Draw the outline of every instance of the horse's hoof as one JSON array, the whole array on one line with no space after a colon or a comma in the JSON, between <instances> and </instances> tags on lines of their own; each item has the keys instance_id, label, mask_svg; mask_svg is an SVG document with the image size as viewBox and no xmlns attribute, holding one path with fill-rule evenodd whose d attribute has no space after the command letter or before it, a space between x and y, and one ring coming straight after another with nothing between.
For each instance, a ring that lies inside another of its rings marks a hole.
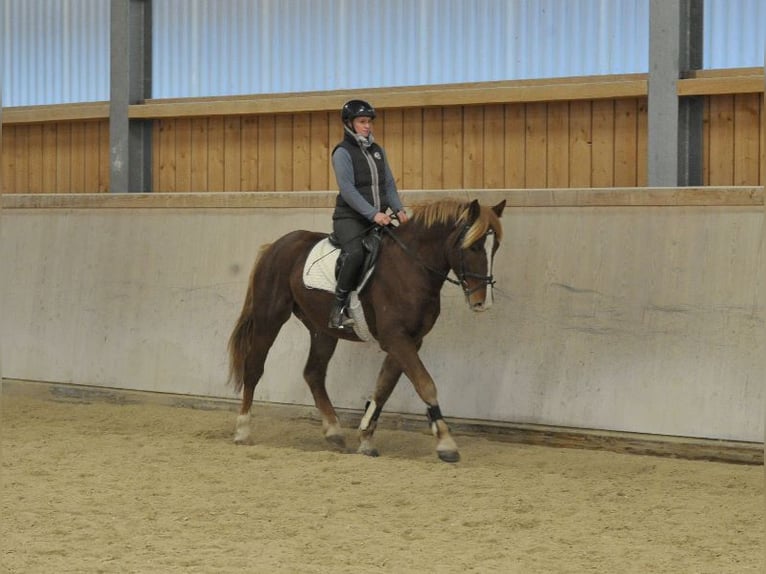
<instances>
[{"instance_id":1,"label":"horse's hoof","mask_svg":"<svg viewBox=\"0 0 766 574\"><path fill-rule=\"evenodd\" d=\"M360 446L357 451L358 454L362 454L366 456L374 457L378 457L380 453L377 448L371 447L364 447Z\"/></svg>"},{"instance_id":2,"label":"horse's hoof","mask_svg":"<svg viewBox=\"0 0 766 574\"><path fill-rule=\"evenodd\" d=\"M438 456L442 461L450 463L454 463L459 462L460 456L458 451L437 451Z\"/></svg>"},{"instance_id":3,"label":"horse's hoof","mask_svg":"<svg viewBox=\"0 0 766 574\"><path fill-rule=\"evenodd\" d=\"M345 450L346 446L345 437L341 434L333 434L325 436L325 440L333 446L340 450Z\"/></svg>"}]
</instances>

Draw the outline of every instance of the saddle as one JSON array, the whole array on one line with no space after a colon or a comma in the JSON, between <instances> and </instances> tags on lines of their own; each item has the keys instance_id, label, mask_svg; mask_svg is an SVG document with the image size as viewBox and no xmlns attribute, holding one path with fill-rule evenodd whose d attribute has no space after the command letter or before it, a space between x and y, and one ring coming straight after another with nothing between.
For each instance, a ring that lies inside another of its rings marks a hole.
<instances>
[{"instance_id":1,"label":"saddle","mask_svg":"<svg viewBox=\"0 0 766 574\"><path fill-rule=\"evenodd\" d=\"M305 286L310 289L319 289L334 293L336 285L337 273L341 263L339 262L340 246L333 234L326 238L321 240L312 248L307 257L303 272L303 281ZM356 287L350 295L348 309L349 313L355 321L354 331L361 340L368 342L371 338L358 295L369 282L372 277L380 250L382 228L376 228L363 239L363 245L365 249L365 257L360 274L360 279Z\"/></svg>"}]
</instances>

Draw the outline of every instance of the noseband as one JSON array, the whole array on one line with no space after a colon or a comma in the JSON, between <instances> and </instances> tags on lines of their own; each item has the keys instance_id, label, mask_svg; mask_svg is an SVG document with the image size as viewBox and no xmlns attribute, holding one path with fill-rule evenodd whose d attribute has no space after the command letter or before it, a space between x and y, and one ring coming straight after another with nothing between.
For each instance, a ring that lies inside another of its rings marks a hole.
<instances>
[{"instance_id":1,"label":"noseband","mask_svg":"<svg viewBox=\"0 0 766 574\"><path fill-rule=\"evenodd\" d=\"M488 286L493 287L495 282L492 274L484 275L465 270L464 251L460 246L468 230L469 225L465 224L459 236L456 244L459 248L460 258L460 271L457 273L458 281L450 280L453 284L460 285L467 299L475 292ZM469 290L467 279L469 278L479 280L479 285ZM486 240L490 236L494 235L494 230L490 229L481 237ZM487 249L487 258L488 266L491 267L491 247Z\"/></svg>"}]
</instances>

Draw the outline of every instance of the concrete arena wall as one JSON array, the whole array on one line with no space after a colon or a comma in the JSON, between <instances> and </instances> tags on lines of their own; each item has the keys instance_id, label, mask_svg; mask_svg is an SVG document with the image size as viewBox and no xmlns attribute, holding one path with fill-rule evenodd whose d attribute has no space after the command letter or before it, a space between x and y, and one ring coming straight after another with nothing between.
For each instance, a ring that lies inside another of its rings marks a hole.
<instances>
[{"instance_id":1,"label":"concrete arena wall","mask_svg":"<svg viewBox=\"0 0 766 574\"><path fill-rule=\"evenodd\" d=\"M505 239L496 264L497 292L495 305L487 314L471 314L464 305L461 290L445 284L442 316L423 346L422 357L437 382L443 411L449 416L487 420L762 442L764 294L757 289L762 260L763 207L646 207L509 207L504 215ZM259 246L295 228L328 231L331 208L218 207L172 208L14 208L1 211L2 377L220 397L235 396L225 384L227 372L226 342L243 301L248 276ZM308 347L307 331L292 317L273 348L255 399L282 403L313 404L301 374ZM328 389L337 407L360 409L371 392L383 353L373 344L341 343L329 370ZM386 406L389 411L422 413L425 409L405 377ZM503 192L492 192L493 204Z\"/></svg>"}]
</instances>

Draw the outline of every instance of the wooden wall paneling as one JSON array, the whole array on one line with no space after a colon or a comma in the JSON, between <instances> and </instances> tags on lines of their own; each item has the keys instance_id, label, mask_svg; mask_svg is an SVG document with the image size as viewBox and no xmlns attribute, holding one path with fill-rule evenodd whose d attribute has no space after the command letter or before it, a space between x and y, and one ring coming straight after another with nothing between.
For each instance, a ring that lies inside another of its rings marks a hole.
<instances>
[{"instance_id":1,"label":"wooden wall paneling","mask_svg":"<svg viewBox=\"0 0 766 574\"><path fill-rule=\"evenodd\" d=\"M241 191L241 140L242 136L241 119L239 116L224 116L224 138L223 191Z\"/></svg>"},{"instance_id":2,"label":"wooden wall paneling","mask_svg":"<svg viewBox=\"0 0 766 574\"><path fill-rule=\"evenodd\" d=\"M522 103L504 104L504 188L526 188L526 105Z\"/></svg>"},{"instance_id":3,"label":"wooden wall paneling","mask_svg":"<svg viewBox=\"0 0 766 574\"><path fill-rule=\"evenodd\" d=\"M259 119L258 156L258 191L274 191L276 187L275 156L276 134L276 118L272 115L261 115Z\"/></svg>"},{"instance_id":4,"label":"wooden wall paneling","mask_svg":"<svg viewBox=\"0 0 766 574\"><path fill-rule=\"evenodd\" d=\"M592 160L592 102L588 100L577 100L570 102L569 111L569 187L590 187L592 176L591 164Z\"/></svg>"},{"instance_id":5,"label":"wooden wall paneling","mask_svg":"<svg viewBox=\"0 0 766 574\"><path fill-rule=\"evenodd\" d=\"M242 164L240 176L241 176L241 184L240 186L243 191L256 191L258 188L258 142L259 135L258 131L258 116L254 115L243 116L241 120L242 137L241 144L241 160Z\"/></svg>"},{"instance_id":6,"label":"wooden wall paneling","mask_svg":"<svg viewBox=\"0 0 766 574\"><path fill-rule=\"evenodd\" d=\"M72 181L71 177L72 165L72 128L73 124L69 122L62 122L57 125L56 136L56 193L67 193L72 191Z\"/></svg>"},{"instance_id":7,"label":"wooden wall paneling","mask_svg":"<svg viewBox=\"0 0 766 574\"><path fill-rule=\"evenodd\" d=\"M464 187L463 170L463 110L461 106L443 107L442 121L443 131L443 156L442 160L443 172L443 189L459 189Z\"/></svg>"},{"instance_id":8,"label":"wooden wall paneling","mask_svg":"<svg viewBox=\"0 0 766 574\"><path fill-rule=\"evenodd\" d=\"M43 163L42 134L42 124L33 124L28 126L29 133L28 140L28 168L29 172L28 177L28 193L41 193L43 189L42 177Z\"/></svg>"},{"instance_id":9,"label":"wooden wall paneling","mask_svg":"<svg viewBox=\"0 0 766 574\"><path fill-rule=\"evenodd\" d=\"M98 121L88 121L84 123L84 169L83 188L86 193L97 193L99 189L100 130Z\"/></svg>"},{"instance_id":10,"label":"wooden wall paneling","mask_svg":"<svg viewBox=\"0 0 766 574\"><path fill-rule=\"evenodd\" d=\"M592 187L610 187L614 185L614 100L594 100L593 105L592 134Z\"/></svg>"},{"instance_id":11,"label":"wooden wall paneling","mask_svg":"<svg viewBox=\"0 0 766 574\"><path fill-rule=\"evenodd\" d=\"M705 95L704 99L703 110L702 157L703 185L709 185L710 177L710 97Z\"/></svg>"},{"instance_id":12,"label":"wooden wall paneling","mask_svg":"<svg viewBox=\"0 0 766 574\"><path fill-rule=\"evenodd\" d=\"M56 145L58 124L54 123L43 124L42 141L42 189L44 193L54 193L57 191L56 186L56 166L57 147Z\"/></svg>"},{"instance_id":13,"label":"wooden wall paneling","mask_svg":"<svg viewBox=\"0 0 766 574\"><path fill-rule=\"evenodd\" d=\"M159 132L159 138L157 141L157 164L158 172L157 185L154 189L158 192L172 192L176 191L175 180L176 158L175 129L176 119L173 118L157 120Z\"/></svg>"},{"instance_id":14,"label":"wooden wall paneling","mask_svg":"<svg viewBox=\"0 0 766 574\"><path fill-rule=\"evenodd\" d=\"M310 112L309 117L309 163L308 168L309 180L308 189L315 191L331 189L330 176L330 152L331 148L330 137L330 131L329 127L330 117L327 112Z\"/></svg>"},{"instance_id":15,"label":"wooden wall paneling","mask_svg":"<svg viewBox=\"0 0 766 574\"><path fill-rule=\"evenodd\" d=\"M402 165L400 175L402 189L421 189L423 185L423 111L418 108L405 108L402 113Z\"/></svg>"},{"instance_id":16,"label":"wooden wall paneling","mask_svg":"<svg viewBox=\"0 0 766 574\"><path fill-rule=\"evenodd\" d=\"M16 128L14 124L1 127L0 131L2 134L2 167L3 171L2 178L2 193L16 193L15 184L15 176L16 144L15 140Z\"/></svg>"},{"instance_id":17,"label":"wooden wall paneling","mask_svg":"<svg viewBox=\"0 0 766 574\"><path fill-rule=\"evenodd\" d=\"M310 170L311 156L310 119L308 113L296 113L293 117L293 135L292 133L293 145L292 178L292 189L299 191L303 191L310 190Z\"/></svg>"},{"instance_id":18,"label":"wooden wall paneling","mask_svg":"<svg viewBox=\"0 0 766 574\"><path fill-rule=\"evenodd\" d=\"M648 183L648 107L646 98L639 98L637 101L637 123L636 156L636 185L642 187L646 187Z\"/></svg>"},{"instance_id":19,"label":"wooden wall paneling","mask_svg":"<svg viewBox=\"0 0 766 574\"><path fill-rule=\"evenodd\" d=\"M484 150L484 106L463 106L463 151L462 155L463 187L470 189L479 189L484 188L484 165L485 161Z\"/></svg>"},{"instance_id":20,"label":"wooden wall paneling","mask_svg":"<svg viewBox=\"0 0 766 574\"><path fill-rule=\"evenodd\" d=\"M16 127L14 155L15 153L14 166L15 164L14 191L17 193L29 193L29 156L28 152L29 144L29 125L18 125Z\"/></svg>"},{"instance_id":21,"label":"wooden wall paneling","mask_svg":"<svg viewBox=\"0 0 766 574\"><path fill-rule=\"evenodd\" d=\"M505 141L506 137L505 114L505 107L501 104L492 104L484 107L483 126L483 153L484 157L482 173L483 187L493 189L505 188Z\"/></svg>"},{"instance_id":22,"label":"wooden wall paneling","mask_svg":"<svg viewBox=\"0 0 766 574\"><path fill-rule=\"evenodd\" d=\"M569 159L570 151L570 115L568 102L552 102L547 105L547 133L546 137L547 145L547 186L554 188L564 188L569 186L570 175L569 170L570 163Z\"/></svg>"},{"instance_id":23,"label":"wooden wall paneling","mask_svg":"<svg viewBox=\"0 0 766 574\"><path fill-rule=\"evenodd\" d=\"M191 121L191 192L204 192L209 190L208 179L209 152L208 139L208 118L193 118Z\"/></svg>"},{"instance_id":24,"label":"wooden wall paneling","mask_svg":"<svg viewBox=\"0 0 766 574\"><path fill-rule=\"evenodd\" d=\"M758 185L766 185L766 115L766 109L764 106L764 102L766 99L766 91L763 98L759 98L759 123L760 127L759 152L760 159L759 164L759 172Z\"/></svg>"},{"instance_id":25,"label":"wooden wall paneling","mask_svg":"<svg viewBox=\"0 0 766 574\"><path fill-rule=\"evenodd\" d=\"M402 187L403 155L403 113L401 109L390 109L382 112L384 118L385 132L385 139L382 140L381 144L384 148L392 171L398 187Z\"/></svg>"},{"instance_id":26,"label":"wooden wall paneling","mask_svg":"<svg viewBox=\"0 0 766 574\"><path fill-rule=\"evenodd\" d=\"M224 131L224 116L219 117L212 117L208 119L208 187L207 191L216 192L224 190L224 172L225 164Z\"/></svg>"},{"instance_id":27,"label":"wooden wall paneling","mask_svg":"<svg viewBox=\"0 0 766 574\"><path fill-rule=\"evenodd\" d=\"M175 142L175 189L179 192L192 192L192 120L188 118L177 118L175 128L176 133Z\"/></svg>"},{"instance_id":28,"label":"wooden wall paneling","mask_svg":"<svg viewBox=\"0 0 766 574\"><path fill-rule=\"evenodd\" d=\"M294 155L293 126L294 116L291 114L277 115L275 123L275 155L274 159L275 167L275 191L290 191L295 189L293 185L293 167Z\"/></svg>"},{"instance_id":29,"label":"wooden wall paneling","mask_svg":"<svg viewBox=\"0 0 766 574\"><path fill-rule=\"evenodd\" d=\"M614 105L615 122L614 127L615 132L614 143L614 185L620 187L632 187L637 185L637 139L638 135L637 118L637 101L633 99L617 99Z\"/></svg>"},{"instance_id":30,"label":"wooden wall paneling","mask_svg":"<svg viewBox=\"0 0 766 574\"><path fill-rule=\"evenodd\" d=\"M98 191L103 193L110 191L111 162L110 149L110 140L109 121L105 119L99 121L99 186Z\"/></svg>"},{"instance_id":31,"label":"wooden wall paneling","mask_svg":"<svg viewBox=\"0 0 766 574\"><path fill-rule=\"evenodd\" d=\"M760 154L759 150L760 130L759 106L762 94L735 94L734 99L734 162L733 185L758 185L759 177L759 168Z\"/></svg>"},{"instance_id":32,"label":"wooden wall paneling","mask_svg":"<svg viewBox=\"0 0 766 574\"><path fill-rule=\"evenodd\" d=\"M531 103L526 105L525 146L525 188L542 188L547 187L547 111L548 103Z\"/></svg>"},{"instance_id":33,"label":"wooden wall paneling","mask_svg":"<svg viewBox=\"0 0 766 574\"><path fill-rule=\"evenodd\" d=\"M444 144L443 137L444 130L443 121L443 108L424 108L423 113L423 185L423 189L444 189L444 157L443 148Z\"/></svg>"},{"instance_id":34,"label":"wooden wall paneling","mask_svg":"<svg viewBox=\"0 0 766 574\"><path fill-rule=\"evenodd\" d=\"M710 98L710 118L709 122L710 136L709 171L709 185L732 185L734 180L734 95L719 95Z\"/></svg>"}]
</instances>

